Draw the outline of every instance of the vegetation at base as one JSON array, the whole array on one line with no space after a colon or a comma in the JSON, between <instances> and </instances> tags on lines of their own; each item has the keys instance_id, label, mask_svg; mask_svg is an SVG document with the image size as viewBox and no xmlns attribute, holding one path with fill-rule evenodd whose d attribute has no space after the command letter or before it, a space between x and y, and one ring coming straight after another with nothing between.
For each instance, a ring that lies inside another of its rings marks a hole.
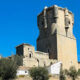
<instances>
[{"instance_id":1,"label":"vegetation at base","mask_svg":"<svg viewBox=\"0 0 80 80\"><path fill-rule=\"evenodd\" d=\"M14 61L13 61L9 59L1 59L0 62L0 76L2 79L3 80L9 80L10 78L14 78L16 76L16 72L17 66Z\"/></svg>"},{"instance_id":2,"label":"vegetation at base","mask_svg":"<svg viewBox=\"0 0 80 80\"><path fill-rule=\"evenodd\" d=\"M49 79L48 74L48 70L46 68L40 67L35 67L31 69L30 69L29 73L30 71L30 76L31 76L33 80L48 80Z\"/></svg>"},{"instance_id":3,"label":"vegetation at base","mask_svg":"<svg viewBox=\"0 0 80 80\"><path fill-rule=\"evenodd\" d=\"M80 69L78 69L78 74L80 77Z\"/></svg>"},{"instance_id":4,"label":"vegetation at base","mask_svg":"<svg viewBox=\"0 0 80 80\"><path fill-rule=\"evenodd\" d=\"M11 59L15 62L16 62L17 67L18 66L21 66L23 63L23 56L15 55L13 55Z\"/></svg>"},{"instance_id":5,"label":"vegetation at base","mask_svg":"<svg viewBox=\"0 0 80 80\"><path fill-rule=\"evenodd\" d=\"M73 66L69 68L69 70L66 69L61 71L60 76L60 80L66 80L66 77L69 77L67 76L71 77L72 80L76 80L78 77L79 75L80 77L80 69L77 71L75 67L73 67Z\"/></svg>"},{"instance_id":6,"label":"vegetation at base","mask_svg":"<svg viewBox=\"0 0 80 80\"><path fill-rule=\"evenodd\" d=\"M12 79L16 77L16 72L19 65L23 63L22 62L20 59L23 57L16 55L14 56L13 56L10 58L4 58L0 59L0 80L7 80Z\"/></svg>"},{"instance_id":7,"label":"vegetation at base","mask_svg":"<svg viewBox=\"0 0 80 80\"><path fill-rule=\"evenodd\" d=\"M60 75L60 80L66 80L65 72L61 70Z\"/></svg>"},{"instance_id":8,"label":"vegetation at base","mask_svg":"<svg viewBox=\"0 0 80 80\"><path fill-rule=\"evenodd\" d=\"M16 73L18 66L21 66L23 61L22 62L23 56L13 55L13 56L8 58L4 58L0 59L0 80L7 80L14 79L16 77ZM48 70L46 68L42 67L33 67L35 68L31 68L30 71L29 69L30 75L33 79L34 80L48 80L49 78ZM80 76L80 68L78 71L74 68L76 67L70 67L70 69L68 70L61 70L60 75L60 80L66 80L67 75L68 76L72 78L72 80L76 80L77 77ZM21 76L19 77L23 77L25 76Z\"/></svg>"},{"instance_id":9,"label":"vegetation at base","mask_svg":"<svg viewBox=\"0 0 80 80\"><path fill-rule=\"evenodd\" d=\"M73 79L71 80L75 80L78 76L78 71L74 68L76 67L71 67L68 72L67 75L68 75Z\"/></svg>"}]
</instances>

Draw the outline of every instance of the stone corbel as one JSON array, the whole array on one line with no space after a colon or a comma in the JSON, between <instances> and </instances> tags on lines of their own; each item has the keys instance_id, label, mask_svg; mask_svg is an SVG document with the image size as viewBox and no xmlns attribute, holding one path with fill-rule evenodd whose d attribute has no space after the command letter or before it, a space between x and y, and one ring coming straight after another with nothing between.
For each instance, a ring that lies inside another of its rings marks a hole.
<instances>
[{"instance_id":1,"label":"stone corbel","mask_svg":"<svg viewBox=\"0 0 80 80\"><path fill-rule=\"evenodd\" d=\"M53 8L53 15L54 13L53 17L56 24L57 23L58 13L58 9L57 5L54 5Z\"/></svg>"},{"instance_id":2,"label":"stone corbel","mask_svg":"<svg viewBox=\"0 0 80 80\"><path fill-rule=\"evenodd\" d=\"M68 31L70 23L70 20L68 15L69 15L68 11L65 7L65 25L66 37L68 35Z\"/></svg>"},{"instance_id":3,"label":"stone corbel","mask_svg":"<svg viewBox=\"0 0 80 80\"><path fill-rule=\"evenodd\" d=\"M47 16L46 11L47 7L45 7L44 10L44 28L47 28Z\"/></svg>"}]
</instances>

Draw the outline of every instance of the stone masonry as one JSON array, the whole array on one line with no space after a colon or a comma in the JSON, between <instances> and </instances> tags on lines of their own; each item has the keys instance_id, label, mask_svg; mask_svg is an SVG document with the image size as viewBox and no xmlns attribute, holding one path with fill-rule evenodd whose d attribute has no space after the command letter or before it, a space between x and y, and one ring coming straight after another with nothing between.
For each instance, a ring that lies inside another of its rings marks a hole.
<instances>
[{"instance_id":1,"label":"stone masonry","mask_svg":"<svg viewBox=\"0 0 80 80\"><path fill-rule=\"evenodd\" d=\"M62 62L62 66L64 70L65 68L68 69L72 66L76 66L74 67L78 68L77 55L76 40L73 34L73 30L74 18L73 14L66 8L62 8L55 5L54 6L47 8L46 6L44 9L38 16L38 27L40 31L40 34L37 40L37 50L40 51L44 52L49 53L49 58L52 59L57 59L57 60Z\"/></svg>"}]
</instances>

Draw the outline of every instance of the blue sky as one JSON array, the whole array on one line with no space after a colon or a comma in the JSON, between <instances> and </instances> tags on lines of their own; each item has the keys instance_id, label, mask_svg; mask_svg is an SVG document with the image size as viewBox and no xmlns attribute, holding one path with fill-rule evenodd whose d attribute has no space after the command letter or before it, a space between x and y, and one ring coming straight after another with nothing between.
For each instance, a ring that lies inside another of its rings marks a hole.
<instances>
[{"instance_id":1,"label":"blue sky","mask_svg":"<svg viewBox=\"0 0 80 80\"><path fill-rule=\"evenodd\" d=\"M48 7L53 5L55 4L62 7L66 7L71 11L74 13L75 22L74 26L73 30L74 28L73 32L77 40L77 48L78 60L80 60L80 32L80 0L0 0L0 54L5 57L8 56L12 55L10 54L15 54L16 50L15 52L15 48L18 44L25 43L30 43L30 44L35 46L36 48L36 40L39 34L39 31L37 25L37 15L43 10L44 6L48 6Z\"/></svg>"}]
</instances>

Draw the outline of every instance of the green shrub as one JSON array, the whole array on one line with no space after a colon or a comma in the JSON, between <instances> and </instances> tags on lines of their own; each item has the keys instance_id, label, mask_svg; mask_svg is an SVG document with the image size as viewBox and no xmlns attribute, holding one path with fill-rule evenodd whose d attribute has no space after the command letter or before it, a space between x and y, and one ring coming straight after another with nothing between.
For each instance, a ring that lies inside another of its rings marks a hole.
<instances>
[{"instance_id":1,"label":"green shrub","mask_svg":"<svg viewBox=\"0 0 80 80\"><path fill-rule=\"evenodd\" d=\"M2 80L2 77L0 77L0 80Z\"/></svg>"},{"instance_id":2,"label":"green shrub","mask_svg":"<svg viewBox=\"0 0 80 80\"><path fill-rule=\"evenodd\" d=\"M14 56L13 55L11 59L15 62L17 66L21 66L23 63L23 56L15 55Z\"/></svg>"},{"instance_id":3,"label":"green shrub","mask_svg":"<svg viewBox=\"0 0 80 80\"><path fill-rule=\"evenodd\" d=\"M29 70L30 74L30 75L33 79L34 80L48 80L49 79L48 74L48 70L46 68L40 67L35 68L37 67L33 68Z\"/></svg>"},{"instance_id":4,"label":"green shrub","mask_svg":"<svg viewBox=\"0 0 80 80\"><path fill-rule=\"evenodd\" d=\"M60 80L66 80L65 71L61 70L60 75Z\"/></svg>"},{"instance_id":5,"label":"green shrub","mask_svg":"<svg viewBox=\"0 0 80 80\"><path fill-rule=\"evenodd\" d=\"M80 77L80 69L78 69L78 74Z\"/></svg>"},{"instance_id":6,"label":"green shrub","mask_svg":"<svg viewBox=\"0 0 80 80\"><path fill-rule=\"evenodd\" d=\"M78 76L78 72L74 66L70 67L71 68L67 71L67 75L71 77L73 79L71 80L76 80L76 79L79 75Z\"/></svg>"},{"instance_id":7,"label":"green shrub","mask_svg":"<svg viewBox=\"0 0 80 80\"><path fill-rule=\"evenodd\" d=\"M16 74L17 66L15 62L9 59L2 58L1 60L0 58L0 76L2 79L3 80L8 80L12 78L15 78L16 76Z\"/></svg>"}]
</instances>

